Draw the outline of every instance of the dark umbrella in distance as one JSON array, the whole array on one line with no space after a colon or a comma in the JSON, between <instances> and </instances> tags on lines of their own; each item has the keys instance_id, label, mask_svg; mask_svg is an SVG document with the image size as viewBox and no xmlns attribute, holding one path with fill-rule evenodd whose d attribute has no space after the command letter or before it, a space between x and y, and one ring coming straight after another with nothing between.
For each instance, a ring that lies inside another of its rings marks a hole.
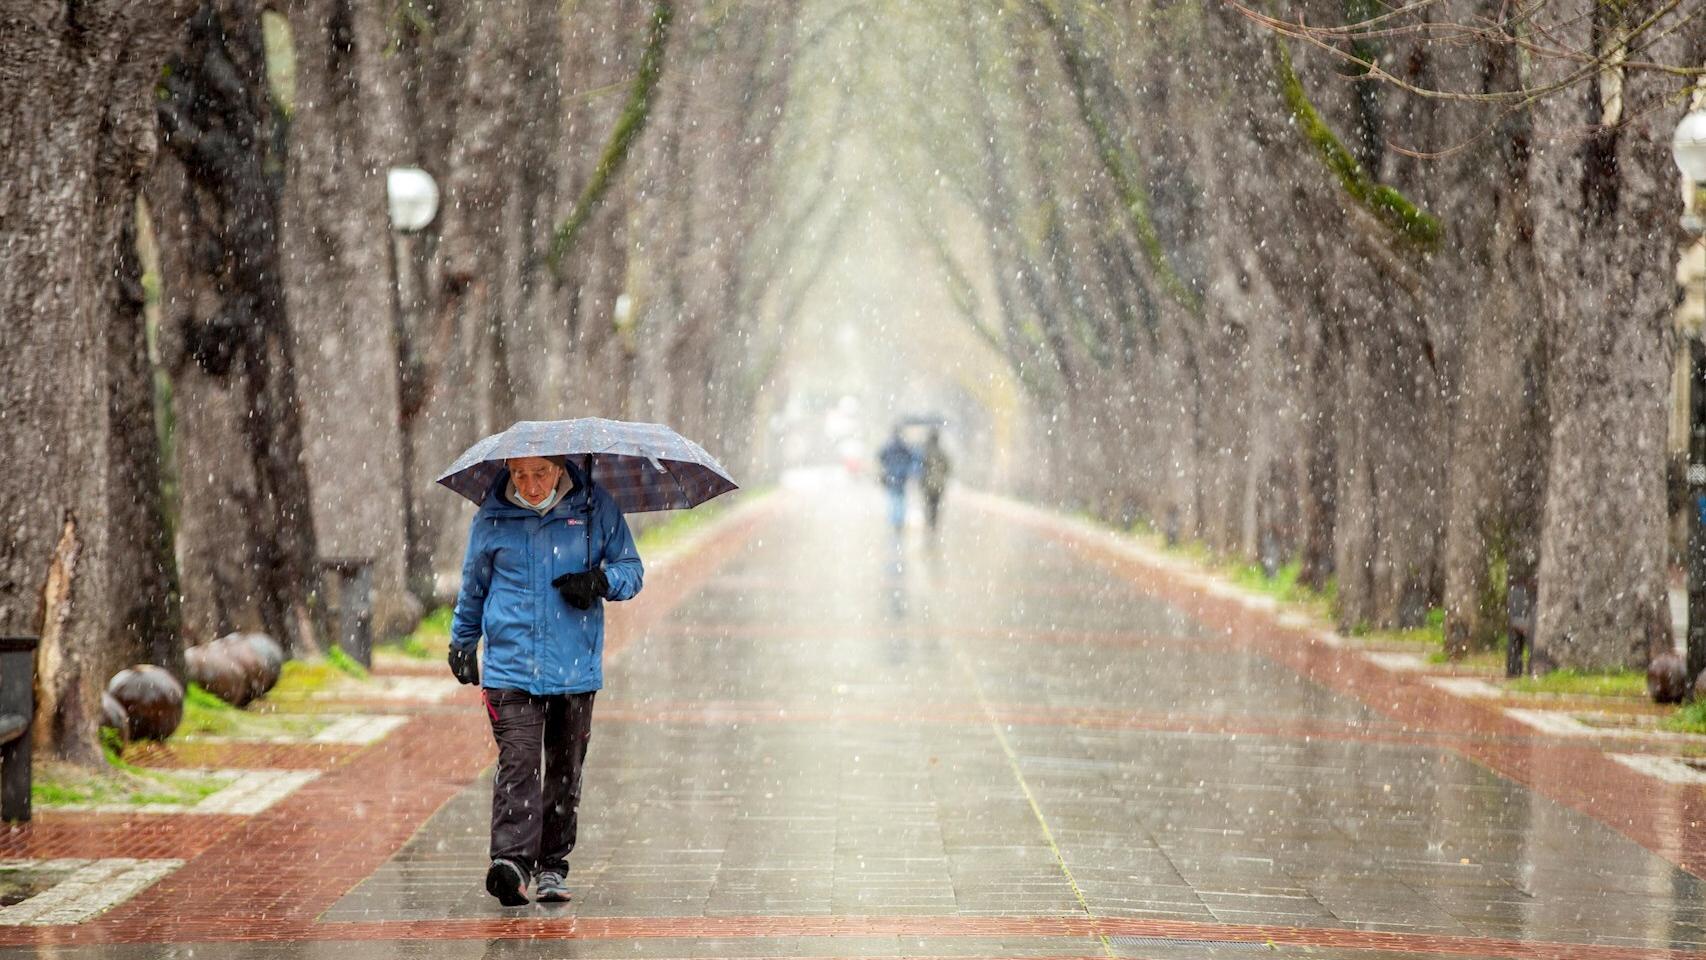
<instances>
[{"instance_id":1,"label":"dark umbrella in distance","mask_svg":"<svg viewBox=\"0 0 1706 960\"><path fill-rule=\"evenodd\" d=\"M920 414L903 417L896 421L896 426L900 428L920 427L937 428L947 427L948 422L946 417L934 414Z\"/></svg>"},{"instance_id":2,"label":"dark umbrella in distance","mask_svg":"<svg viewBox=\"0 0 1706 960\"><path fill-rule=\"evenodd\" d=\"M738 487L719 463L701 447L664 425L585 418L553 421L519 421L504 431L481 439L461 455L436 481L479 505L509 458L534 456L569 456L610 494L623 514L691 508Z\"/></svg>"}]
</instances>

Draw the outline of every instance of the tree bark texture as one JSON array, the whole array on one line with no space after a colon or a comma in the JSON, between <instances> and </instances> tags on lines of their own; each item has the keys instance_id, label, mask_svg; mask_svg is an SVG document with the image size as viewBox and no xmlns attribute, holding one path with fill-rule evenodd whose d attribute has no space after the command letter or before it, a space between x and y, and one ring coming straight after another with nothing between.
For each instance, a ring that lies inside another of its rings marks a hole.
<instances>
[{"instance_id":1,"label":"tree bark texture","mask_svg":"<svg viewBox=\"0 0 1706 960\"><path fill-rule=\"evenodd\" d=\"M98 1L76 4L25 2L10 5L0 23L0 87L8 91L0 113L0 140L8 144L0 163L0 317L8 332L0 363L0 455L13 468L0 483L0 514L7 524L9 548L0 552L0 633L39 636L35 737L44 750L67 759L98 761L99 697L115 660L154 655L170 663L176 657L169 575L160 565L157 490L150 490L152 410L137 401L139 307L131 225L140 176L156 149L151 101L158 73L186 11L183 3L141 5Z\"/></svg>"},{"instance_id":2,"label":"tree bark texture","mask_svg":"<svg viewBox=\"0 0 1706 960\"><path fill-rule=\"evenodd\" d=\"M1646 71L1612 69L1536 104L1532 183L1536 258L1549 339L1546 398L1551 420L1547 491L1540 547L1535 663L1586 669L1644 665L1651 650L1668 649L1671 641L1665 570L1665 451L1675 295L1676 223L1681 211L1668 142L1682 109L1669 78ZM1538 24L1577 49L1611 50L1624 30L1653 14L1661 4L1644 2L1615 7L1578 0L1544 7ZM1673 11L1660 29L1676 28L1642 56L1680 61L1699 56L1699 25L1684 26ZM1572 68L1563 62L1545 62L1535 69L1540 83Z\"/></svg>"},{"instance_id":3,"label":"tree bark texture","mask_svg":"<svg viewBox=\"0 0 1706 960\"><path fill-rule=\"evenodd\" d=\"M387 41L383 13L372 5L344 0L299 0L288 7L294 51L295 99L287 127L287 174L280 210L283 277L303 412L302 417L318 548L326 556L363 557L373 560L373 630L381 638L405 634L419 618L420 604L408 591L405 578L407 503L413 478L404 476L398 381L398 344L393 312L391 232L386 204L386 171L403 160L393 133L398 118L385 115L399 106L383 90Z\"/></svg>"},{"instance_id":4,"label":"tree bark texture","mask_svg":"<svg viewBox=\"0 0 1706 960\"><path fill-rule=\"evenodd\" d=\"M197 641L237 629L266 631L299 656L320 650L315 608L318 556L303 445L300 406L279 252L278 214L284 164L267 87L258 7L244 0L203 4L190 19L179 53L171 59L158 109L165 147L148 194L159 234L163 281L162 356L173 378L181 491L179 554L183 574L186 633Z\"/></svg>"}]
</instances>

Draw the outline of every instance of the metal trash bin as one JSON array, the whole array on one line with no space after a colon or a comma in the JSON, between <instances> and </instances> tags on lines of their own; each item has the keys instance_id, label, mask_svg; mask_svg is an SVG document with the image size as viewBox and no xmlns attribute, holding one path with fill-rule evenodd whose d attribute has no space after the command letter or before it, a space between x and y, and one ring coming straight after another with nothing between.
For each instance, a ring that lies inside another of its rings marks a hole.
<instances>
[{"instance_id":1,"label":"metal trash bin","mask_svg":"<svg viewBox=\"0 0 1706 960\"><path fill-rule=\"evenodd\" d=\"M7 821L19 822L31 820L32 782L32 733L34 702L35 659L40 638L33 636L0 636L0 817Z\"/></svg>"},{"instance_id":2,"label":"metal trash bin","mask_svg":"<svg viewBox=\"0 0 1706 960\"><path fill-rule=\"evenodd\" d=\"M349 656L364 667L372 666L372 591L374 558L348 556L321 558L322 582L327 593L325 613L332 640Z\"/></svg>"}]
</instances>

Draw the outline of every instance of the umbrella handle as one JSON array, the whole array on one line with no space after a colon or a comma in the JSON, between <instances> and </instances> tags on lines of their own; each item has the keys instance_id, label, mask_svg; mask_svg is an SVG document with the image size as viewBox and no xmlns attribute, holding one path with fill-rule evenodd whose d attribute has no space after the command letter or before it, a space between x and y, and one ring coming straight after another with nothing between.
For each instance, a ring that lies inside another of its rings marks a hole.
<instances>
[{"instance_id":1,"label":"umbrella handle","mask_svg":"<svg viewBox=\"0 0 1706 960\"><path fill-rule=\"evenodd\" d=\"M585 523L585 564L584 568L588 573L593 569L592 550L592 525L594 516L592 494L592 478L593 454L586 454L583 459L586 489L584 493L587 509Z\"/></svg>"}]
</instances>

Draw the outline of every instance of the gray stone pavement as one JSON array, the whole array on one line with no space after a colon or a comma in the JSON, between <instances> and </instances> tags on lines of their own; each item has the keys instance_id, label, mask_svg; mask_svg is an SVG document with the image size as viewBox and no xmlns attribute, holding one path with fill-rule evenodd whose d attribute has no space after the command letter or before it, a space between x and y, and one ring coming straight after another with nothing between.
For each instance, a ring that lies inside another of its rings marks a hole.
<instances>
[{"instance_id":1,"label":"gray stone pavement","mask_svg":"<svg viewBox=\"0 0 1706 960\"><path fill-rule=\"evenodd\" d=\"M1330 721L1378 728L1379 715L1215 637L1064 546L980 515L954 515L939 545L913 530L897 554L873 511L790 511L750 552L614 664L597 708L571 909L578 916L1035 915L1068 913L1607 943L1706 943L1706 906L1701 883L1605 827L1441 749L1408 745L1223 734L1212 728L1227 717ZM479 782L450 804L387 866L328 911L324 920L428 919L506 915L478 891L489 784ZM1200 718L1202 731L1088 729L1071 720L1084 710ZM1041 723L996 723L995 710L1035 710Z\"/></svg>"},{"instance_id":2,"label":"gray stone pavement","mask_svg":"<svg viewBox=\"0 0 1706 960\"><path fill-rule=\"evenodd\" d=\"M1419 745L1370 707L1314 684L1198 625L1062 543L953 503L939 542L914 529L897 548L869 491L846 487L779 516L751 547L659 627L611 660L596 709L569 906L503 909L482 892L490 781L482 777L447 804L392 859L319 918L325 924L376 924L528 917L682 918L683 937L573 941L520 939L195 945L195 958L730 957L1052 956L1397 958L1436 955L1425 938L1377 952L1320 945L1215 944L1209 931L1172 943L1141 938L954 934L953 924L973 918L1102 917L1266 926L1693 950L1706 946L1706 891L1700 881L1593 819L1569 810L1439 746ZM693 936L691 920L744 917L940 917L944 936ZM66 957L192 956L110 946L55 952ZM1295 733L1300 722L1343 728L1331 739Z\"/></svg>"}]
</instances>

